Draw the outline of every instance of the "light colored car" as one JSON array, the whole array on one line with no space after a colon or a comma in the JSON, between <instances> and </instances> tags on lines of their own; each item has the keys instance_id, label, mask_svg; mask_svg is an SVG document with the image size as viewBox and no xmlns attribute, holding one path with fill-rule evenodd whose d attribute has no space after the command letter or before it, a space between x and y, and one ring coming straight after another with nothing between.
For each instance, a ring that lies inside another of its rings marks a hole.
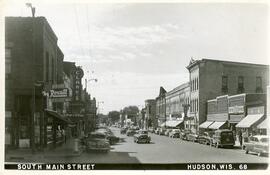
<instances>
[{"instance_id":1,"label":"light colored car","mask_svg":"<svg viewBox=\"0 0 270 175\"><path fill-rule=\"evenodd\" d=\"M173 130L169 133L169 137L173 138L180 137L180 129L171 129Z\"/></svg>"},{"instance_id":2,"label":"light colored car","mask_svg":"<svg viewBox=\"0 0 270 175\"><path fill-rule=\"evenodd\" d=\"M108 152L110 150L110 146L109 142L106 138L106 135L104 133L96 132L91 132L86 139L86 147L87 151L95 151Z\"/></svg>"},{"instance_id":3,"label":"light colored car","mask_svg":"<svg viewBox=\"0 0 270 175\"><path fill-rule=\"evenodd\" d=\"M268 155L269 153L269 136L263 135L257 135L249 137L248 142L245 142L244 145L245 148L245 152L247 155L250 151L251 152L257 153L258 156L262 156L263 154Z\"/></svg>"},{"instance_id":4,"label":"light colored car","mask_svg":"<svg viewBox=\"0 0 270 175\"><path fill-rule=\"evenodd\" d=\"M171 129L166 129L165 134L165 136L169 136L169 133L173 130Z\"/></svg>"}]
</instances>

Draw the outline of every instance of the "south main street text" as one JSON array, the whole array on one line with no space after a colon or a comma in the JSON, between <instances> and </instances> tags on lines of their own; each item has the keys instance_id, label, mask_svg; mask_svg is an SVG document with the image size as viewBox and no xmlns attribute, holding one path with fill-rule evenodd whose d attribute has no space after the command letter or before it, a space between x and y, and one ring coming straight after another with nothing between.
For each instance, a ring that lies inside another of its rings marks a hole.
<instances>
[{"instance_id":1,"label":"south main street text","mask_svg":"<svg viewBox=\"0 0 270 175\"><path fill-rule=\"evenodd\" d=\"M94 170L95 168L95 164L79 164L73 163L75 164L18 164L17 167L18 170Z\"/></svg>"}]
</instances>

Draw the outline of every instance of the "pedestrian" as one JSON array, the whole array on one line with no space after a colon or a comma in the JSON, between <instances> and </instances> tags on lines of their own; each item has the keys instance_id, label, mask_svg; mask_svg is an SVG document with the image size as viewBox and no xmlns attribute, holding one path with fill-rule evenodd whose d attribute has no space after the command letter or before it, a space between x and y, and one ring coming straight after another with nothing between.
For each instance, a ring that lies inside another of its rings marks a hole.
<instances>
[{"instance_id":1,"label":"pedestrian","mask_svg":"<svg viewBox=\"0 0 270 175\"><path fill-rule=\"evenodd\" d=\"M239 134L238 138L239 137L240 146L242 147L242 133L240 129Z\"/></svg>"},{"instance_id":2,"label":"pedestrian","mask_svg":"<svg viewBox=\"0 0 270 175\"><path fill-rule=\"evenodd\" d=\"M64 139L64 143L66 144L66 134L64 129L62 129L62 135Z\"/></svg>"}]
</instances>

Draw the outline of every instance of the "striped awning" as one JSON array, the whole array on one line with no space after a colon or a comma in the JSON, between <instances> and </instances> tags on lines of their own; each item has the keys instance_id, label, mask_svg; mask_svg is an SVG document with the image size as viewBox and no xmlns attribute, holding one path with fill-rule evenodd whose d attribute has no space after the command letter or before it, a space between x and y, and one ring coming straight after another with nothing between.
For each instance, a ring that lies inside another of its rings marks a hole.
<instances>
[{"instance_id":1,"label":"striped awning","mask_svg":"<svg viewBox=\"0 0 270 175\"><path fill-rule=\"evenodd\" d=\"M208 129L219 129L227 122L221 122L216 121L208 127L210 128Z\"/></svg>"},{"instance_id":2,"label":"striped awning","mask_svg":"<svg viewBox=\"0 0 270 175\"><path fill-rule=\"evenodd\" d=\"M266 119L261 122L257 127L259 129L269 129L269 121L267 117Z\"/></svg>"},{"instance_id":3,"label":"striped awning","mask_svg":"<svg viewBox=\"0 0 270 175\"><path fill-rule=\"evenodd\" d=\"M236 127L241 128L249 128L263 118L264 114L251 114L253 115L248 115L239 122L236 126Z\"/></svg>"}]
</instances>

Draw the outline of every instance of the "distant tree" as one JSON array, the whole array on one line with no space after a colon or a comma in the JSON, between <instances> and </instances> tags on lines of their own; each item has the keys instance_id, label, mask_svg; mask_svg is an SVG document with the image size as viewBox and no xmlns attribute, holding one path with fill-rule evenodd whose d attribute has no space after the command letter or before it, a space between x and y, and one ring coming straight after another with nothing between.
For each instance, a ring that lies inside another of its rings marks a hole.
<instances>
[{"instance_id":1,"label":"distant tree","mask_svg":"<svg viewBox=\"0 0 270 175\"><path fill-rule=\"evenodd\" d=\"M120 112L116 111L110 111L108 114L108 116L111 122L114 123L119 121L120 117Z\"/></svg>"},{"instance_id":2,"label":"distant tree","mask_svg":"<svg viewBox=\"0 0 270 175\"><path fill-rule=\"evenodd\" d=\"M134 115L139 113L139 108L136 106L127 106L129 107L125 107L123 110L123 113L129 115Z\"/></svg>"}]
</instances>

